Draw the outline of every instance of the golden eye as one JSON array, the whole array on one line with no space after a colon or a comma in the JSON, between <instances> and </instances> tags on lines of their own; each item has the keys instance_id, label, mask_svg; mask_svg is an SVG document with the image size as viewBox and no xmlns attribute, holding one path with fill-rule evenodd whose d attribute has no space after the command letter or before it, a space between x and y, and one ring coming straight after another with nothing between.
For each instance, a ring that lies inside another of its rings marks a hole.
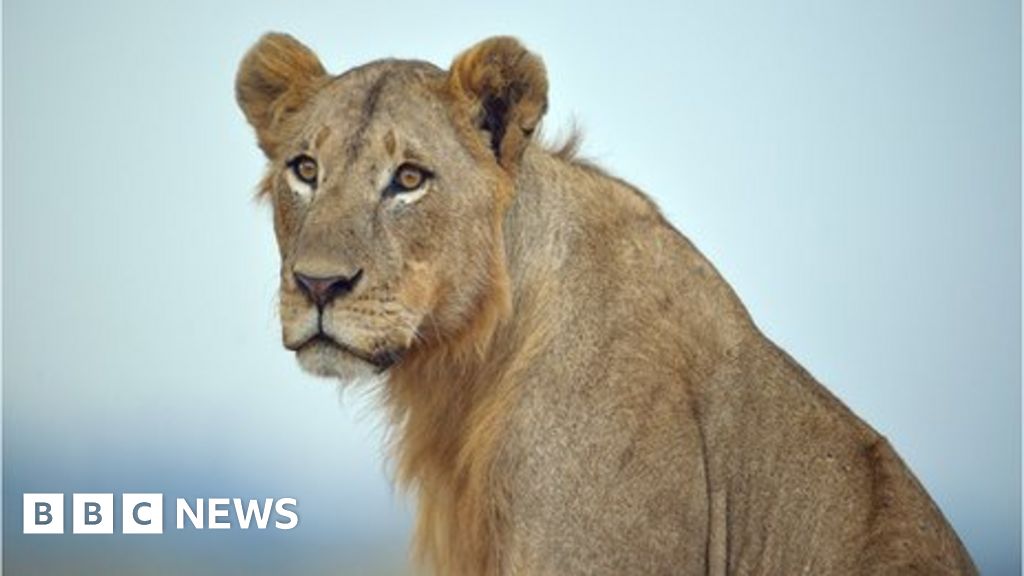
<instances>
[{"instance_id":1,"label":"golden eye","mask_svg":"<svg viewBox=\"0 0 1024 576\"><path fill-rule=\"evenodd\" d=\"M316 161L312 158L306 155L300 155L290 162L291 169L294 175L301 181L310 185L315 185L317 181L318 169Z\"/></svg>"},{"instance_id":2,"label":"golden eye","mask_svg":"<svg viewBox=\"0 0 1024 576\"><path fill-rule=\"evenodd\" d=\"M427 171L411 164L403 164L396 171L391 184L391 192L396 193L409 192L418 189L430 175Z\"/></svg>"}]
</instances>

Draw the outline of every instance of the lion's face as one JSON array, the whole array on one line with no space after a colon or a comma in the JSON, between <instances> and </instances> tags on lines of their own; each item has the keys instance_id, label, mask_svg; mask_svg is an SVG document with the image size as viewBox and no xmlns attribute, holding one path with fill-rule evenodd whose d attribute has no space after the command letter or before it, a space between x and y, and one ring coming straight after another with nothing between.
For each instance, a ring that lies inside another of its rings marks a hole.
<instances>
[{"instance_id":1,"label":"lion's face","mask_svg":"<svg viewBox=\"0 0 1024 576\"><path fill-rule=\"evenodd\" d=\"M498 241L493 224L497 206L493 176L478 169L453 129L445 106L426 84L438 73L423 67L384 63L371 66L338 78L320 90L297 122L297 128L272 162L270 187L282 260L280 302L284 346L296 352L303 367L315 373L347 376L367 368L385 369L423 333L448 332L464 321L487 281L489 247Z\"/></svg>"},{"instance_id":2,"label":"lion's face","mask_svg":"<svg viewBox=\"0 0 1024 576\"><path fill-rule=\"evenodd\" d=\"M500 221L508 203L509 175L487 145L491 134L473 127L473 101L451 91L451 75L431 65L417 62L381 61L329 78L310 51L285 35L268 35L249 52L238 74L238 97L270 161L263 190L273 205L276 236L280 250L280 311L284 346L295 352L302 367L311 372L348 379L385 371L412 347L435 338L448 338L469 323L481 302L504 277Z\"/></svg>"}]
</instances>

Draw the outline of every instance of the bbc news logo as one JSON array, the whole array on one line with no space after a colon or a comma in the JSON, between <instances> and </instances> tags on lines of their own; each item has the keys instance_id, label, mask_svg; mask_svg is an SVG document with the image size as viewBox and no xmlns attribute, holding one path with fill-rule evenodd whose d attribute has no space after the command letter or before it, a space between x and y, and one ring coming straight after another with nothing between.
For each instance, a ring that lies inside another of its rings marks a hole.
<instances>
[{"instance_id":1,"label":"bbc news logo","mask_svg":"<svg viewBox=\"0 0 1024 576\"><path fill-rule=\"evenodd\" d=\"M182 531L188 523L193 529L223 530L237 527L244 530L253 527L264 530L270 527L281 530L294 529L299 523L297 499L291 498L272 499L200 498L191 501L179 497L175 501L175 528ZM121 534L162 534L164 529L164 495L159 493L123 493L120 499ZM115 514L114 493L74 493L71 498L72 534L113 534ZM23 534L63 534L65 530L65 495L61 493L25 493L23 497Z\"/></svg>"}]
</instances>

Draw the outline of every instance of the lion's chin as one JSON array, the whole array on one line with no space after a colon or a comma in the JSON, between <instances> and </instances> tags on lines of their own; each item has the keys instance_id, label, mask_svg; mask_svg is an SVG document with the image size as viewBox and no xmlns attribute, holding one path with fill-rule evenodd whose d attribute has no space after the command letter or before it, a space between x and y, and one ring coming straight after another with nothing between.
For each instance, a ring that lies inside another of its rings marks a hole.
<instances>
[{"instance_id":1,"label":"lion's chin","mask_svg":"<svg viewBox=\"0 0 1024 576\"><path fill-rule=\"evenodd\" d=\"M378 376L379 370L372 364L349 353L338 347L327 342L317 340L308 343L297 350L296 355L301 368L315 376L336 378L345 383L373 380Z\"/></svg>"}]
</instances>

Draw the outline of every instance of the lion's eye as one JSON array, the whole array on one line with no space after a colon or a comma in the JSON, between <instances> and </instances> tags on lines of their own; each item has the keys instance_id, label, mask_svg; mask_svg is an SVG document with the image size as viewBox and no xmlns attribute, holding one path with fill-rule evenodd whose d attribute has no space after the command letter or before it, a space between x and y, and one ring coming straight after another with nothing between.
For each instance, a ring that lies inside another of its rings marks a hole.
<instances>
[{"instance_id":1,"label":"lion's eye","mask_svg":"<svg viewBox=\"0 0 1024 576\"><path fill-rule=\"evenodd\" d=\"M293 159L289 164L294 175L301 181L309 185L315 185L317 181L318 169L316 161L308 155L301 155Z\"/></svg>"},{"instance_id":2,"label":"lion's eye","mask_svg":"<svg viewBox=\"0 0 1024 576\"><path fill-rule=\"evenodd\" d=\"M424 169L414 165L406 163L402 165L396 170L391 182L386 192L390 194L399 194L414 191L420 188L431 175L431 173Z\"/></svg>"}]
</instances>

